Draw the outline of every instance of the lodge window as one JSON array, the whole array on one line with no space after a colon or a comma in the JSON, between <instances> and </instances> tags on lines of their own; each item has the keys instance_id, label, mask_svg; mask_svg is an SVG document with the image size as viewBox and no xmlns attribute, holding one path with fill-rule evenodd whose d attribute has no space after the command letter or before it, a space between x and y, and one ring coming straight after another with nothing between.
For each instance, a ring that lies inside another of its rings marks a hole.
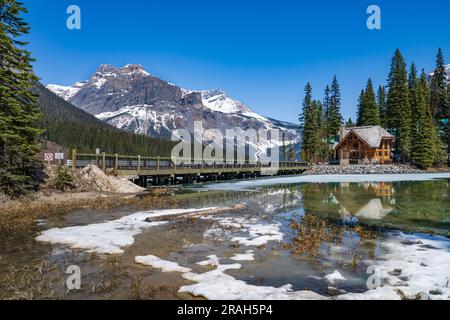
<instances>
[{"instance_id":1,"label":"lodge window","mask_svg":"<svg viewBox=\"0 0 450 320\"><path fill-rule=\"evenodd\" d=\"M381 158L382 155L382 151L379 151L379 155Z\"/></svg>"},{"instance_id":2,"label":"lodge window","mask_svg":"<svg viewBox=\"0 0 450 320\"><path fill-rule=\"evenodd\" d=\"M388 156L388 151L385 151L385 156Z\"/></svg>"}]
</instances>

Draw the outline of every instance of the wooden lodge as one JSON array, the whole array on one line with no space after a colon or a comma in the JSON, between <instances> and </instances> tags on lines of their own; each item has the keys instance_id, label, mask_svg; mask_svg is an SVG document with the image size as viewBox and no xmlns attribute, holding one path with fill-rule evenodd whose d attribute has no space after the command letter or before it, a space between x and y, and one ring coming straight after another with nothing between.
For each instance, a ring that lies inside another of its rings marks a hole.
<instances>
[{"instance_id":1,"label":"wooden lodge","mask_svg":"<svg viewBox=\"0 0 450 320\"><path fill-rule=\"evenodd\" d=\"M388 163L392 162L393 156L393 148L394 136L381 127L379 126L365 126L363 127L341 128L339 135L339 141L334 147L334 157L343 165L351 164Z\"/></svg>"}]
</instances>

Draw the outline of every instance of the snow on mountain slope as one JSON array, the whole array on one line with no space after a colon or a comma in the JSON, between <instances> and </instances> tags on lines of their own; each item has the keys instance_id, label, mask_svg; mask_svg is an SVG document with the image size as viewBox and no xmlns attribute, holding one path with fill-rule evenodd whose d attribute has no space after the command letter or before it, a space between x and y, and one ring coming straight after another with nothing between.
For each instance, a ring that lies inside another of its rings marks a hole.
<instances>
[{"instance_id":1,"label":"snow on mountain slope","mask_svg":"<svg viewBox=\"0 0 450 320\"><path fill-rule=\"evenodd\" d=\"M75 85L71 86L65 86L53 84L50 84L46 86L47 88L65 100L67 100L71 99L74 95L78 93L83 86L84 86L85 82L77 82Z\"/></svg>"},{"instance_id":2,"label":"snow on mountain slope","mask_svg":"<svg viewBox=\"0 0 450 320\"><path fill-rule=\"evenodd\" d=\"M89 80L77 83L70 87L54 85L46 86L51 90L77 107L118 128L129 132L169 138L175 129L187 129L194 133L194 121L201 121L204 129L219 129L223 134L227 129L238 128L245 130L250 129L279 129L285 133L286 141L300 142L299 130L297 125L267 118L256 113L244 104L228 96L222 90L197 91L184 89L151 75L141 65L127 65L122 68L118 68L110 65L101 65ZM270 145L257 145L258 153Z\"/></svg>"}]
</instances>

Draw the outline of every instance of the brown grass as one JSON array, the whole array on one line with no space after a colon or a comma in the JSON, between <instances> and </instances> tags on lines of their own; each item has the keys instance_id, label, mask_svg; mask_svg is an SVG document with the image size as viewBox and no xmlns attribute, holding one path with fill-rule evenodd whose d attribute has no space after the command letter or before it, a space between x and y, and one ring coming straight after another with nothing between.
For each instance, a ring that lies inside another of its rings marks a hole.
<instances>
[{"instance_id":1,"label":"brown grass","mask_svg":"<svg viewBox=\"0 0 450 320\"><path fill-rule=\"evenodd\" d=\"M97 210L105 210L117 207L126 206L134 206L138 208L171 207L175 202L169 197L150 195L139 198L132 196L113 194L94 193L55 193L48 196L40 196L33 199L27 198L9 201L0 205L0 233L24 233L33 231L36 227L36 220L62 216L75 210L86 208Z\"/></svg>"}]
</instances>

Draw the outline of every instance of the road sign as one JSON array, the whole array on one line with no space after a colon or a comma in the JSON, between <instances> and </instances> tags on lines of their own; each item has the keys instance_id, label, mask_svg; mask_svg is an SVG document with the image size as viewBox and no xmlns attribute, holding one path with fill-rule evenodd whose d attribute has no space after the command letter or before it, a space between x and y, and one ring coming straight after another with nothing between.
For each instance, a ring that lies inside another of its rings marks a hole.
<instances>
[{"instance_id":1,"label":"road sign","mask_svg":"<svg viewBox=\"0 0 450 320\"><path fill-rule=\"evenodd\" d=\"M44 156L44 160L49 162L53 161L54 158L53 153L45 153Z\"/></svg>"},{"instance_id":2,"label":"road sign","mask_svg":"<svg viewBox=\"0 0 450 320\"><path fill-rule=\"evenodd\" d=\"M55 153L55 160L64 160L64 153Z\"/></svg>"},{"instance_id":3,"label":"road sign","mask_svg":"<svg viewBox=\"0 0 450 320\"><path fill-rule=\"evenodd\" d=\"M100 148L96 148L96 155L99 155L100 153Z\"/></svg>"}]
</instances>

